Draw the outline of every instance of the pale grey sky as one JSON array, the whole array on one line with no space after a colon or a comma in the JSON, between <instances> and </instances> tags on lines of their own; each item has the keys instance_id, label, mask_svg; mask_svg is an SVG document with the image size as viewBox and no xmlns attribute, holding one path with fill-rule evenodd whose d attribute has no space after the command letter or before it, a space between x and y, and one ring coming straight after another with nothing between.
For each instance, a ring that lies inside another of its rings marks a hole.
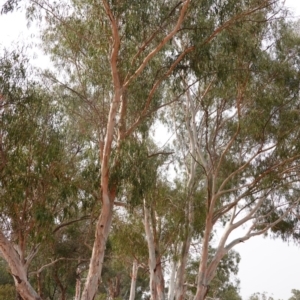
<instances>
[{"instance_id":1,"label":"pale grey sky","mask_svg":"<svg viewBox=\"0 0 300 300\"><path fill-rule=\"evenodd\" d=\"M252 293L265 291L273 295L276 300L279 299L287 300L291 295L291 289L300 289L300 246L290 245L279 240L272 240L260 237L254 237L253 239L240 244L234 249L241 254L242 259L240 265L240 269L238 277L241 281L241 293L243 300L247 300ZM9 46L13 43L26 44L26 40L31 39L35 32L34 27L28 29L26 25L26 21L22 13L13 13L15 14L0 15L0 51L3 46ZM286 0L286 6L292 9L295 14L300 16L300 0ZM41 66L46 65L48 61L41 56L36 62ZM4 1L0 0L0 7Z\"/></svg>"}]
</instances>

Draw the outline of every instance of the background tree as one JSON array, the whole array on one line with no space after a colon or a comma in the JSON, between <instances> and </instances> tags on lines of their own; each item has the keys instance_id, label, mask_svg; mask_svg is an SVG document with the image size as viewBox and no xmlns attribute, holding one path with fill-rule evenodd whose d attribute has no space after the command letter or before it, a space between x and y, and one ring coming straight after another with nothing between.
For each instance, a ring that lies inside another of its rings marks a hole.
<instances>
[{"instance_id":1,"label":"background tree","mask_svg":"<svg viewBox=\"0 0 300 300\"><path fill-rule=\"evenodd\" d=\"M251 16L252 20L262 20L257 23L237 22L227 30L223 31L207 46L206 55L212 59L198 60L199 54L191 62L194 72L181 73L182 86L190 88L180 102L174 105L174 110L169 114L174 116L174 127L180 129L179 135L191 157L197 162L197 166L203 177L198 180L198 188L203 191L206 208L206 215L198 277L198 287L195 299L205 298L220 261L235 245L246 240L255 235L262 234L288 216L293 206L297 206L299 200L296 169L299 164L298 145L298 125L293 126L290 121L295 125L299 120L297 112L299 87L296 82L299 75L297 50L299 46L299 37L293 33L287 24L265 18L270 12L270 7ZM219 240L219 244L213 259L209 260L209 249L212 235L216 224L223 224L224 230ZM230 240L230 234L243 224L248 224L248 230L239 238ZM266 33L274 39L266 49L262 44L262 38ZM283 56L290 48L295 49L292 56ZM185 112L178 107L180 103L185 108Z\"/></svg>"},{"instance_id":2,"label":"background tree","mask_svg":"<svg viewBox=\"0 0 300 300\"><path fill-rule=\"evenodd\" d=\"M8 271L8 267L5 261L0 257L0 299L3 300L7 299L8 300L15 300L16 296L16 292L13 279L11 275L10 275Z\"/></svg>"},{"instance_id":3,"label":"background tree","mask_svg":"<svg viewBox=\"0 0 300 300\"><path fill-rule=\"evenodd\" d=\"M83 186L76 170L78 145L67 144L67 140L64 135L62 116L59 111L59 104L51 98L40 85L28 79L26 61L21 54L14 52L10 54L6 52L0 61L1 65L0 78L1 110L0 150L1 160L1 209L0 213L1 223L0 239L1 253L7 262L14 279L17 290L24 297L39 297L33 290L27 276L33 259L42 245L50 244L53 237L54 232L68 224L78 217L78 206L84 206L78 189Z\"/></svg>"},{"instance_id":4,"label":"background tree","mask_svg":"<svg viewBox=\"0 0 300 300\"><path fill-rule=\"evenodd\" d=\"M255 293L250 296L249 300L273 300L275 299L271 296L267 296L269 295L265 292L261 293L257 292L259 293Z\"/></svg>"},{"instance_id":5,"label":"background tree","mask_svg":"<svg viewBox=\"0 0 300 300\"><path fill-rule=\"evenodd\" d=\"M289 300L296 300L300 299L300 291L296 289L292 289L291 294L292 292L292 297L289 298Z\"/></svg>"}]
</instances>

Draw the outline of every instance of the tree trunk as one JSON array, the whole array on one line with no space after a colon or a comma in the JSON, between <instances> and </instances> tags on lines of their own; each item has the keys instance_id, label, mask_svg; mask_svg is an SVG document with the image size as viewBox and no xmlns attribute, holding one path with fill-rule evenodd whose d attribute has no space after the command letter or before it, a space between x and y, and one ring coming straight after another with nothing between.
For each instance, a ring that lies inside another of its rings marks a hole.
<instances>
[{"instance_id":1,"label":"tree trunk","mask_svg":"<svg viewBox=\"0 0 300 300\"><path fill-rule=\"evenodd\" d=\"M61 282L57 273L57 268L55 268L54 275L54 279L60 290L61 294L60 300L66 300L66 287L63 286L62 282Z\"/></svg>"},{"instance_id":2,"label":"tree trunk","mask_svg":"<svg viewBox=\"0 0 300 300\"><path fill-rule=\"evenodd\" d=\"M208 277L208 260L209 242L213 224L212 223L212 219L213 209L209 210L208 211L207 215L208 214L206 218L204 235L199 267L197 285L197 289L196 294L194 298L194 300L204 300L206 297L209 290L209 282L210 284Z\"/></svg>"},{"instance_id":3,"label":"tree trunk","mask_svg":"<svg viewBox=\"0 0 300 300\"><path fill-rule=\"evenodd\" d=\"M82 295L81 300L93 300L98 288L98 282L99 282L102 270L105 251L106 243L110 230L113 212L113 201L111 202L108 195L104 195L103 199L103 203L102 212L99 218L96 226L95 239L91 258L89 266L89 270Z\"/></svg>"},{"instance_id":4,"label":"tree trunk","mask_svg":"<svg viewBox=\"0 0 300 300\"><path fill-rule=\"evenodd\" d=\"M190 247L192 237L193 229L194 214L193 199L189 199L188 202L185 213L186 213L185 237L185 239L182 244L181 254L179 264L177 271L176 278L175 299L178 300L183 300L185 297L185 293L186 289L184 285L187 263ZM191 182L195 179L191 177L190 182Z\"/></svg>"},{"instance_id":5,"label":"tree trunk","mask_svg":"<svg viewBox=\"0 0 300 300\"><path fill-rule=\"evenodd\" d=\"M186 238L188 239L183 242L182 249L182 251L179 264L177 271L176 278L175 297L176 300L182 300L184 299L185 291L184 283L185 277L186 268L187 264L187 260L189 252L190 244L190 235Z\"/></svg>"},{"instance_id":6,"label":"tree trunk","mask_svg":"<svg viewBox=\"0 0 300 300\"><path fill-rule=\"evenodd\" d=\"M165 300L164 287L164 280L162 268L161 264L161 260L157 243L154 238L154 234L153 232L155 229L153 225L151 231L151 218L150 213L144 200L144 215L145 213L144 220L145 230L147 239L149 254L149 262L150 282L150 286L151 300Z\"/></svg>"},{"instance_id":7,"label":"tree trunk","mask_svg":"<svg viewBox=\"0 0 300 300\"><path fill-rule=\"evenodd\" d=\"M154 270L154 278L156 286L157 292L158 300L165 300L165 294L164 287L165 289L164 282L164 278L162 266L161 262L161 258L159 252L158 253L156 261L156 270Z\"/></svg>"},{"instance_id":8,"label":"tree trunk","mask_svg":"<svg viewBox=\"0 0 300 300\"><path fill-rule=\"evenodd\" d=\"M25 300L41 300L41 297L38 295L29 282L27 276L27 271L26 267L22 263L18 254L6 237L4 235L2 231L0 231L0 251L4 259L5 259L9 266L11 273L13 276L17 292Z\"/></svg>"},{"instance_id":9,"label":"tree trunk","mask_svg":"<svg viewBox=\"0 0 300 300\"><path fill-rule=\"evenodd\" d=\"M75 295L74 300L80 300L81 290L81 271L79 267L78 266L76 273L76 282Z\"/></svg>"},{"instance_id":10,"label":"tree trunk","mask_svg":"<svg viewBox=\"0 0 300 300\"><path fill-rule=\"evenodd\" d=\"M11 244L4 235L2 231L0 231L0 248L1 254L8 264L15 283L16 289L23 299L24 300L41 300L41 297L38 295L29 282L27 276L27 269L22 263L18 254Z\"/></svg>"},{"instance_id":11,"label":"tree trunk","mask_svg":"<svg viewBox=\"0 0 300 300\"><path fill-rule=\"evenodd\" d=\"M40 297L43 298L42 283L42 276L41 272L38 272L37 275L37 290Z\"/></svg>"},{"instance_id":12,"label":"tree trunk","mask_svg":"<svg viewBox=\"0 0 300 300\"><path fill-rule=\"evenodd\" d=\"M109 281L109 289L108 287L109 293L109 300L112 300L118 297L119 297L120 293L120 274L118 274L115 278L111 278Z\"/></svg>"},{"instance_id":13,"label":"tree trunk","mask_svg":"<svg viewBox=\"0 0 300 300\"><path fill-rule=\"evenodd\" d=\"M135 298L136 285L138 270L138 263L135 259L133 262L131 278L131 284L129 300L134 300Z\"/></svg>"},{"instance_id":14,"label":"tree trunk","mask_svg":"<svg viewBox=\"0 0 300 300\"><path fill-rule=\"evenodd\" d=\"M194 298L194 300L205 300L207 295L209 291L209 287L208 285L206 286L202 285L201 287L197 288L197 290L196 294Z\"/></svg>"},{"instance_id":15,"label":"tree trunk","mask_svg":"<svg viewBox=\"0 0 300 300\"><path fill-rule=\"evenodd\" d=\"M174 300L175 292L175 278L177 263L174 259L172 262L172 263L170 279L169 287L168 292L168 300Z\"/></svg>"}]
</instances>

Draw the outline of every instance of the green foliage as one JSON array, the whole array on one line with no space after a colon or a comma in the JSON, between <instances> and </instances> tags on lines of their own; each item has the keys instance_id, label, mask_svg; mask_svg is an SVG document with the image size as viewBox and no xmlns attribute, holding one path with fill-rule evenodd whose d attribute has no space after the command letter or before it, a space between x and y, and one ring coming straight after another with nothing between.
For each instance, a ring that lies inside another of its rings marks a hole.
<instances>
[{"instance_id":1,"label":"green foliage","mask_svg":"<svg viewBox=\"0 0 300 300\"><path fill-rule=\"evenodd\" d=\"M300 298L300 290L294 289L293 288L291 292L292 293L292 297L291 297L287 300L299 300Z\"/></svg>"},{"instance_id":2,"label":"green foliage","mask_svg":"<svg viewBox=\"0 0 300 300\"><path fill-rule=\"evenodd\" d=\"M31 271L37 270L46 264L49 258L57 263L44 268L40 274L40 284L42 292L44 298L57 299L64 294L68 299L73 297L75 293L75 285L78 274L75 274L79 268L80 272L80 276L83 277L87 268L91 252L89 245L92 244L93 238L90 228L93 225L89 219L83 218L82 220L72 223L57 230L52 238L47 241L47 243L42 246L31 266ZM38 286L37 277L30 273L30 278L34 285Z\"/></svg>"},{"instance_id":3,"label":"green foliage","mask_svg":"<svg viewBox=\"0 0 300 300\"><path fill-rule=\"evenodd\" d=\"M10 275L8 271L8 267L4 260L0 258L0 300L15 300L16 296L16 291L13 279L11 275Z\"/></svg>"},{"instance_id":4,"label":"green foliage","mask_svg":"<svg viewBox=\"0 0 300 300\"><path fill-rule=\"evenodd\" d=\"M65 218L61 212L63 207L69 202L69 208L72 207L71 198L76 196L78 189L75 182L76 174L70 168L74 165L66 151L65 138L60 130L63 120L58 110L58 106L44 90L36 83L30 82L27 76L26 64L20 55L14 53L10 56L7 56L1 59L0 84L0 92L2 96L1 131L1 192L2 198L0 215L2 219L10 218L12 229L16 232L21 231L25 236L28 234L37 241L43 240L47 232L53 228L55 218ZM34 223L36 229L34 233L31 229Z\"/></svg>"},{"instance_id":5,"label":"green foliage","mask_svg":"<svg viewBox=\"0 0 300 300\"><path fill-rule=\"evenodd\" d=\"M128 139L122 143L120 151L118 153L119 158L117 160L121 159L120 165L121 166L117 165L112 176L112 182L114 182L113 176L118 176L118 180L122 180L125 187L126 185L126 190L127 198L129 202L133 207L142 201L145 195L154 185L156 177L157 164L155 163L155 159L148 158L148 148L145 142L141 142L136 139Z\"/></svg>"},{"instance_id":6,"label":"green foliage","mask_svg":"<svg viewBox=\"0 0 300 300\"><path fill-rule=\"evenodd\" d=\"M240 300L242 299L239 293L239 281L236 277L238 273L238 267L240 260L240 255L234 251L230 251L221 261L219 265L215 276L211 283L209 288L209 292L208 296L212 298L218 298L226 300ZM186 274L188 283L194 283L197 275L199 265L199 261L196 259L191 259ZM215 252L214 248L210 250L209 256L212 257ZM195 288L190 288L190 292L193 296L195 293Z\"/></svg>"},{"instance_id":7,"label":"green foliage","mask_svg":"<svg viewBox=\"0 0 300 300\"><path fill-rule=\"evenodd\" d=\"M0 285L0 300L15 300L16 298L16 290L14 285L10 284L3 284L5 285Z\"/></svg>"},{"instance_id":8,"label":"green foliage","mask_svg":"<svg viewBox=\"0 0 300 300\"><path fill-rule=\"evenodd\" d=\"M8 271L8 267L4 260L0 258L0 285L13 284L14 284L13 278L12 277L9 273Z\"/></svg>"},{"instance_id":9,"label":"green foliage","mask_svg":"<svg viewBox=\"0 0 300 300\"><path fill-rule=\"evenodd\" d=\"M248 300L276 300L271 296L267 296L269 295L265 292L261 293L257 292L259 293L255 293L250 296Z\"/></svg>"}]
</instances>

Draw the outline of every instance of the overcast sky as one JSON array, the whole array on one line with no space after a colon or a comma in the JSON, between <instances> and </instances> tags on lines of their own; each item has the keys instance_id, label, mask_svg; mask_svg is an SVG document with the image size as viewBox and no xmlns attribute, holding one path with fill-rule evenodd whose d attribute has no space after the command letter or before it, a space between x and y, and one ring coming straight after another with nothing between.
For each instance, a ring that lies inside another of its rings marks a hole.
<instances>
[{"instance_id":1,"label":"overcast sky","mask_svg":"<svg viewBox=\"0 0 300 300\"><path fill-rule=\"evenodd\" d=\"M241 254L242 259L240 265L240 269L238 277L241 281L241 293L243 300L247 300L252 293L259 292L267 292L276 299L280 299L287 300L291 295L291 289L300 289L300 246L289 245L278 240L271 240L267 238L255 237L253 239L240 244L234 249ZM25 44L27 39L31 38L30 35L34 35L34 26L30 29L27 28L25 19L21 13L13 13L15 14L0 15L0 47L12 45L12 43ZM286 5L294 11L295 15L300 15L300 0L286 0ZM40 66L47 64L47 60L39 55L40 59L36 60ZM0 0L0 7L4 1Z\"/></svg>"}]
</instances>

